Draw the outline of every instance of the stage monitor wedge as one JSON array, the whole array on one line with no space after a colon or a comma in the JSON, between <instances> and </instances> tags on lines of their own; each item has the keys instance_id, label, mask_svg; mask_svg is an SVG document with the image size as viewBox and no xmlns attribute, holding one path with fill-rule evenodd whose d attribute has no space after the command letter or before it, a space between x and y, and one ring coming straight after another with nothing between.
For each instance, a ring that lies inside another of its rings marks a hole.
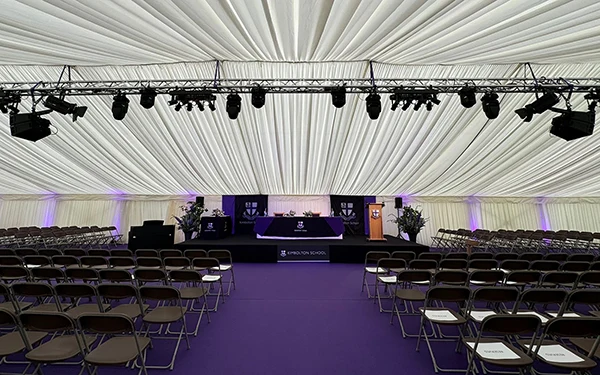
<instances>
[{"instance_id":1,"label":"stage monitor wedge","mask_svg":"<svg viewBox=\"0 0 600 375\"><path fill-rule=\"evenodd\" d=\"M39 112L16 114L10 114L10 128L12 136L28 140L35 142L48 136L51 135L50 125L50 121L41 117L41 115L49 113L51 111L42 111L44 112Z\"/></svg>"}]
</instances>

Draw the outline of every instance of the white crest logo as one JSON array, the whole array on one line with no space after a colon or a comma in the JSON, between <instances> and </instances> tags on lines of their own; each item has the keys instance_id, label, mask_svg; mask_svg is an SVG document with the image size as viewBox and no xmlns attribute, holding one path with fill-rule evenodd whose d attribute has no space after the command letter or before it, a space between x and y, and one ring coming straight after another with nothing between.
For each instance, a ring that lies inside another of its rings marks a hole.
<instances>
[{"instance_id":1,"label":"white crest logo","mask_svg":"<svg viewBox=\"0 0 600 375\"><path fill-rule=\"evenodd\" d=\"M207 224L207 229L211 229L215 228L213 226L214 223L210 222L208 223Z\"/></svg>"},{"instance_id":2,"label":"white crest logo","mask_svg":"<svg viewBox=\"0 0 600 375\"><path fill-rule=\"evenodd\" d=\"M243 216L245 220L253 221L259 216L258 207L258 202L245 202L245 206L246 208L242 216Z\"/></svg>"},{"instance_id":3,"label":"white crest logo","mask_svg":"<svg viewBox=\"0 0 600 375\"><path fill-rule=\"evenodd\" d=\"M287 254L286 250L281 250L280 252L280 256L282 257L286 257L287 255Z\"/></svg>"},{"instance_id":4,"label":"white crest logo","mask_svg":"<svg viewBox=\"0 0 600 375\"><path fill-rule=\"evenodd\" d=\"M372 213L372 218L374 219L378 219L380 216L380 211L378 210L373 210Z\"/></svg>"},{"instance_id":5,"label":"white crest logo","mask_svg":"<svg viewBox=\"0 0 600 375\"><path fill-rule=\"evenodd\" d=\"M351 202L342 202L340 203L341 209L340 215L343 221L351 221L356 219L356 214L353 210L353 203Z\"/></svg>"},{"instance_id":6,"label":"white crest logo","mask_svg":"<svg viewBox=\"0 0 600 375\"><path fill-rule=\"evenodd\" d=\"M298 229L303 229L304 227L303 221L298 221L297 226Z\"/></svg>"}]
</instances>

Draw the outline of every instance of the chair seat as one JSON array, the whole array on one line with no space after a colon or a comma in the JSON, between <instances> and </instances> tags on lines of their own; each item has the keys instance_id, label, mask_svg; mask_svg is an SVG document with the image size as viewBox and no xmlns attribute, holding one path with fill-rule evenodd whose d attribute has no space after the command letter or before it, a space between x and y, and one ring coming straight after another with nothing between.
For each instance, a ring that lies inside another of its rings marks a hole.
<instances>
[{"instance_id":1,"label":"chair seat","mask_svg":"<svg viewBox=\"0 0 600 375\"><path fill-rule=\"evenodd\" d=\"M139 304L122 304L115 307L111 308L110 313L123 314L127 316L132 319L134 319L141 315L140 306ZM141 306L144 312L149 308L149 305L145 304Z\"/></svg>"},{"instance_id":2,"label":"chair seat","mask_svg":"<svg viewBox=\"0 0 600 375\"><path fill-rule=\"evenodd\" d=\"M225 264L227 265L221 265L218 267L212 267L211 270L215 270L226 271L230 270L232 267L232 265Z\"/></svg>"},{"instance_id":3,"label":"chair seat","mask_svg":"<svg viewBox=\"0 0 600 375\"><path fill-rule=\"evenodd\" d=\"M378 276L378 280L383 283L390 284L395 284L397 281L397 277L395 276Z\"/></svg>"},{"instance_id":4,"label":"chair seat","mask_svg":"<svg viewBox=\"0 0 600 375\"><path fill-rule=\"evenodd\" d=\"M91 304L84 304L76 306L70 309L65 313L74 319L76 319L81 315L85 313L101 313L101 310L100 312L98 306L99 305L90 303ZM108 304L103 304L102 307L105 312L111 306Z\"/></svg>"},{"instance_id":5,"label":"chair seat","mask_svg":"<svg viewBox=\"0 0 600 375\"><path fill-rule=\"evenodd\" d=\"M99 366L106 365L122 365L134 359L138 356L138 349L135 341L135 337L131 336L125 337L114 337L103 343L87 355L85 357L85 361L90 364ZM139 344L140 353L150 345L151 339L147 337L138 337L137 340Z\"/></svg>"},{"instance_id":6,"label":"chair seat","mask_svg":"<svg viewBox=\"0 0 600 375\"><path fill-rule=\"evenodd\" d=\"M188 300L192 299L196 299L202 297L208 292L204 289L199 287L187 287L180 289L181 300L182 299Z\"/></svg>"},{"instance_id":7,"label":"chair seat","mask_svg":"<svg viewBox=\"0 0 600 375\"><path fill-rule=\"evenodd\" d=\"M203 275L202 280L204 282L215 282L220 280L221 279L221 275Z\"/></svg>"},{"instance_id":8,"label":"chair seat","mask_svg":"<svg viewBox=\"0 0 600 375\"><path fill-rule=\"evenodd\" d=\"M146 314L143 318L144 321L148 323L153 323L160 324L173 322L177 321L182 318L186 310L186 307L172 306L161 306L163 307L158 307Z\"/></svg>"},{"instance_id":9,"label":"chair seat","mask_svg":"<svg viewBox=\"0 0 600 375\"><path fill-rule=\"evenodd\" d=\"M425 310L423 307L419 307L419 311L426 316L428 320L434 323L444 325L460 325L466 323L466 319L454 311L450 309L441 307L439 308L429 307ZM440 318L438 320L435 316L436 314L440 314ZM452 318L454 319L446 319L446 317ZM442 315L445 318L441 318Z\"/></svg>"},{"instance_id":10,"label":"chair seat","mask_svg":"<svg viewBox=\"0 0 600 375\"><path fill-rule=\"evenodd\" d=\"M100 264L98 265L88 266L88 268L97 269L108 269L110 266L107 264Z\"/></svg>"},{"instance_id":11,"label":"chair seat","mask_svg":"<svg viewBox=\"0 0 600 375\"><path fill-rule=\"evenodd\" d=\"M111 268L118 270L130 270L135 268L135 265L123 265L121 266L114 266Z\"/></svg>"},{"instance_id":12,"label":"chair seat","mask_svg":"<svg viewBox=\"0 0 600 375\"><path fill-rule=\"evenodd\" d=\"M380 267L365 267L364 270L368 273L376 274L379 273L385 273L389 272L385 269Z\"/></svg>"},{"instance_id":13,"label":"chair seat","mask_svg":"<svg viewBox=\"0 0 600 375\"><path fill-rule=\"evenodd\" d=\"M590 313L590 314L596 317L600 317L600 311L594 310L588 312Z\"/></svg>"},{"instance_id":14,"label":"chair seat","mask_svg":"<svg viewBox=\"0 0 600 375\"><path fill-rule=\"evenodd\" d=\"M522 351L514 346L502 340L497 339L493 338L481 338L479 343L502 343L519 358L511 359L496 359L484 358L478 353L475 354L479 359L484 361L484 362L499 366L508 367L525 367L530 365L533 363L533 359L528 356ZM474 345L476 338L464 338L463 342L469 351L473 351L472 347L468 345L470 343Z\"/></svg>"},{"instance_id":15,"label":"chair seat","mask_svg":"<svg viewBox=\"0 0 600 375\"><path fill-rule=\"evenodd\" d=\"M4 303L0 303L0 308L8 310L14 313L16 312L15 307L12 302L2 302ZM29 302L17 301L18 307L21 311L26 309L32 305L33 304Z\"/></svg>"},{"instance_id":16,"label":"chair seat","mask_svg":"<svg viewBox=\"0 0 600 375\"><path fill-rule=\"evenodd\" d=\"M165 268L167 271L174 270L182 270L186 267L182 266L165 266Z\"/></svg>"},{"instance_id":17,"label":"chair seat","mask_svg":"<svg viewBox=\"0 0 600 375\"><path fill-rule=\"evenodd\" d=\"M569 362L560 362L549 360L547 356L545 356L538 352L537 358L544 362L556 367L566 369L571 369L574 371L581 371L593 368L596 366L596 362L584 356L583 356L572 350L571 350L558 342L553 340L542 340L540 351L545 347L552 346L561 347L565 350L572 353L575 356L579 358L579 361ZM521 347L526 348L530 344L530 340L517 340L517 342ZM539 341L535 341L535 346L539 345Z\"/></svg>"},{"instance_id":18,"label":"chair seat","mask_svg":"<svg viewBox=\"0 0 600 375\"><path fill-rule=\"evenodd\" d=\"M593 347L594 343L595 343L596 339L592 338L569 338L569 341L574 345L580 349L587 353L589 353ZM600 357L600 347L596 349L596 351L592 354L596 357Z\"/></svg>"},{"instance_id":19,"label":"chair seat","mask_svg":"<svg viewBox=\"0 0 600 375\"><path fill-rule=\"evenodd\" d=\"M25 345L19 332L18 331L14 331L4 335L0 337L0 357L2 357L16 353L17 353L25 349ZM38 342L48 335L44 332L26 332L29 341L32 345Z\"/></svg>"},{"instance_id":20,"label":"chair seat","mask_svg":"<svg viewBox=\"0 0 600 375\"><path fill-rule=\"evenodd\" d=\"M488 309L472 309L469 314L469 318L477 322L482 322L485 317L495 315L498 313Z\"/></svg>"},{"instance_id":21,"label":"chair seat","mask_svg":"<svg viewBox=\"0 0 600 375\"><path fill-rule=\"evenodd\" d=\"M56 312L57 308L55 303L45 303L33 307L28 310L31 311L39 311ZM59 311L63 311L72 305L68 303L60 303L61 310Z\"/></svg>"},{"instance_id":22,"label":"chair seat","mask_svg":"<svg viewBox=\"0 0 600 375\"><path fill-rule=\"evenodd\" d=\"M425 294L421 291L418 289L398 289L396 292L396 297L403 300L414 301L424 301L425 299Z\"/></svg>"},{"instance_id":23,"label":"chair seat","mask_svg":"<svg viewBox=\"0 0 600 375\"><path fill-rule=\"evenodd\" d=\"M75 336L71 335L65 335L63 336L59 336L35 348L26 354L26 359L35 362L50 363L63 361L73 357L80 353L79 345ZM96 335L85 335L85 341L89 347L96 339Z\"/></svg>"}]
</instances>

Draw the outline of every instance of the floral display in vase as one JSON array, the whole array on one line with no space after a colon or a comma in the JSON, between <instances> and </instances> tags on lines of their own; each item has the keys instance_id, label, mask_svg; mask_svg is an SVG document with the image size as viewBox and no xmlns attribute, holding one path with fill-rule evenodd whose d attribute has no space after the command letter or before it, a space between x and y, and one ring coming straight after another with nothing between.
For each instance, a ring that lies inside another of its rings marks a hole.
<instances>
[{"instance_id":1,"label":"floral display in vase","mask_svg":"<svg viewBox=\"0 0 600 375\"><path fill-rule=\"evenodd\" d=\"M425 225L428 220L428 218L423 217L422 210L415 209L409 205L402 208L402 213L397 216L393 214L388 215L393 217L393 219L388 221L394 222L398 228L398 237L401 237L400 233L402 232L407 233L408 237L411 242L416 242L416 238L418 234Z\"/></svg>"},{"instance_id":2,"label":"floral display in vase","mask_svg":"<svg viewBox=\"0 0 600 375\"><path fill-rule=\"evenodd\" d=\"M198 232L200 227L200 223L202 214L208 210L202 204L190 201L186 203L186 205L179 207L183 213L181 216L173 216L177 223L177 228L184 232L185 240L188 240L192 238L194 232Z\"/></svg>"}]
</instances>

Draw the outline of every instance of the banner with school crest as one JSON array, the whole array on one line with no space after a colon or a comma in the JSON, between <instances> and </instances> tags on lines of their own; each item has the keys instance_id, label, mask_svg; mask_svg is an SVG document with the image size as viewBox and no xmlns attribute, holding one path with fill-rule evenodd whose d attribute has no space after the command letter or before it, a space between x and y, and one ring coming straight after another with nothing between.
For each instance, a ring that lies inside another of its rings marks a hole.
<instances>
[{"instance_id":1,"label":"banner with school crest","mask_svg":"<svg viewBox=\"0 0 600 375\"><path fill-rule=\"evenodd\" d=\"M343 220L345 228L345 235L365 235L366 231L365 224L365 196L351 196L331 195L330 200L332 212L335 216L339 216Z\"/></svg>"},{"instance_id":2,"label":"banner with school crest","mask_svg":"<svg viewBox=\"0 0 600 375\"><path fill-rule=\"evenodd\" d=\"M255 224L255 221L258 216L265 216L268 211L268 205L267 207L268 195L237 195L235 198L235 234L249 234L254 233L253 229Z\"/></svg>"}]
</instances>

